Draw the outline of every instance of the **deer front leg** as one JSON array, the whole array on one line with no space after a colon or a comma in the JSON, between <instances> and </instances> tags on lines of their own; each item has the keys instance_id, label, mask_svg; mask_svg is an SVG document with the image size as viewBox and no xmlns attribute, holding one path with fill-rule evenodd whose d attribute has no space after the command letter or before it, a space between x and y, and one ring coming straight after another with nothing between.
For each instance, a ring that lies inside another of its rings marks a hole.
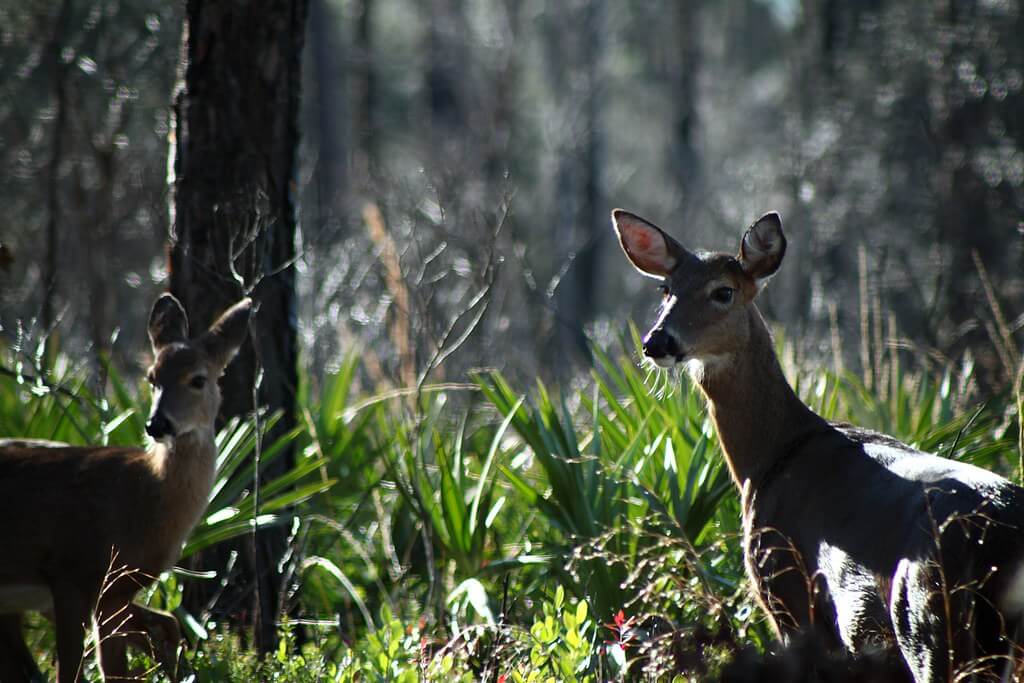
<instances>
[{"instance_id":1,"label":"deer front leg","mask_svg":"<svg viewBox=\"0 0 1024 683\"><path fill-rule=\"evenodd\" d=\"M178 680L178 646L180 642L180 630L177 620L173 615L127 601L122 598L103 598L100 609L101 666L108 681L137 677L128 671L126 648L130 646L148 654L154 658L172 681Z\"/></svg>"},{"instance_id":2,"label":"deer front leg","mask_svg":"<svg viewBox=\"0 0 1024 683\"><path fill-rule=\"evenodd\" d=\"M36 665L35 661L24 640L22 630L22 616L18 614L7 614L0 616L0 681L15 683L38 683L44 680Z\"/></svg>"},{"instance_id":3,"label":"deer front leg","mask_svg":"<svg viewBox=\"0 0 1024 683\"><path fill-rule=\"evenodd\" d=\"M99 636L100 667L105 681L126 680L128 676L126 647L130 629L135 628L135 624L130 622L130 614L124 601L120 600L120 606L106 593L101 600L96 614Z\"/></svg>"},{"instance_id":4,"label":"deer front leg","mask_svg":"<svg viewBox=\"0 0 1024 683\"><path fill-rule=\"evenodd\" d=\"M748 536L744 554L747 571L757 591L757 597L770 617L779 638L788 643L796 634L817 631L828 634L829 646L835 645L834 629L820 627L830 626L833 621L824 615L818 614L820 582L807 566L804 557L785 535L773 529L763 528L752 532Z\"/></svg>"},{"instance_id":5,"label":"deer front leg","mask_svg":"<svg viewBox=\"0 0 1024 683\"><path fill-rule=\"evenodd\" d=\"M913 560L904 558L898 565L894 577L890 605L891 617L898 645L917 683L936 683L954 680L955 671L952 645L949 641L941 601L949 598L940 594L941 587L937 577L937 570L927 559Z\"/></svg>"},{"instance_id":6,"label":"deer front leg","mask_svg":"<svg viewBox=\"0 0 1024 683\"><path fill-rule=\"evenodd\" d=\"M133 603L131 607L133 611L133 617L141 626L138 639L129 641L132 646L151 654L161 666L171 681L178 681L178 648L181 641L180 627L177 619L171 614Z\"/></svg>"},{"instance_id":7,"label":"deer front leg","mask_svg":"<svg viewBox=\"0 0 1024 683\"><path fill-rule=\"evenodd\" d=\"M82 680L84 644L84 636L91 623L92 610L95 603L95 593L83 590L73 585L61 582L53 584L51 588L54 604L54 620L56 632L59 683L77 683Z\"/></svg>"}]
</instances>

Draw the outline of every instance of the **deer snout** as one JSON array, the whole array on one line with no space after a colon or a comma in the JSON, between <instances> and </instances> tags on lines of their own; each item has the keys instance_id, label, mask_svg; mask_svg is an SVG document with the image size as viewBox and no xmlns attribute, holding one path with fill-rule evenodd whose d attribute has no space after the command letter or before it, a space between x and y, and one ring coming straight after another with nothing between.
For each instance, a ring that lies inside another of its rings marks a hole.
<instances>
[{"instance_id":1,"label":"deer snout","mask_svg":"<svg viewBox=\"0 0 1024 683\"><path fill-rule=\"evenodd\" d=\"M168 436L172 437L175 436L175 430L173 425L167 417L161 412L155 411L149 418L146 425L146 432L153 438L158 440Z\"/></svg>"},{"instance_id":2,"label":"deer snout","mask_svg":"<svg viewBox=\"0 0 1024 683\"><path fill-rule=\"evenodd\" d=\"M643 342L643 354L656 362L664 360L670 364L675 361L682 359L683 352L675 338L664 329L656 328L648 333Z\"/></svg>"}]
</instances>

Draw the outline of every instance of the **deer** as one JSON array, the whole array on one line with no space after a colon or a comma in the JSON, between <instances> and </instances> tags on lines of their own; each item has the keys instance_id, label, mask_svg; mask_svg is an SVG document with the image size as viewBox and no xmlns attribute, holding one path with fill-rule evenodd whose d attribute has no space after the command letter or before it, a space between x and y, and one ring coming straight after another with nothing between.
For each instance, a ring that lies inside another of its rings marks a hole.
<instances>
[{"instance_id":1,"label":"deer","mask_svg":"<svg viewBox=\"0 0 1024 683\"><path fill-rule=\"evenodd\" d=\"M190 339L187 315L179 301L167 292L155 301L147 324L154 360L146 376L152 388L152 405L145 428L153 443L148 447L68 446L44 441L9 439L0 441L0 611L0 679L5 683L42 679L21 634L21 617L27 610L48 614L55 624L58 682L70 683L82 680L85 634L98 631L99 667L106 681L128 678L127 646L148 650L172 679L176 678L180 629L174 615L136 604L133 598L178 560L184 541L206 509L214 483L216 464L215 423L221 400L217 381L246 338L253 302L247 297L229 308L204 332Z\"/></svg>"},{"instance_id":2,"label":"deer","mask_svg":"<svg viewBox=\"0 0 1024 683\"><path fill-rule=\"evenodd\" d=\"M626 258L642 274L660 281L662 300L655 324L641 339L644 360L662 368L683 367L705 397L729 472L741 499L744 565L754 592L776 634L784 644L812 636L829 648L854 655L881 654L891 663L897 679L928 683L958 680L956 676L1006 677L1020 659L1024 545L1024 490L1002 477L973 465L917 450L886 435L849 425L831 423L811 410L796 394L784 375L768 328L754 300L781 265L787 244L778 212L761 215L743 234L737 254L692 252L654 224L618 208L612 212L612 224Z\"/></svg>"}]
</instances>

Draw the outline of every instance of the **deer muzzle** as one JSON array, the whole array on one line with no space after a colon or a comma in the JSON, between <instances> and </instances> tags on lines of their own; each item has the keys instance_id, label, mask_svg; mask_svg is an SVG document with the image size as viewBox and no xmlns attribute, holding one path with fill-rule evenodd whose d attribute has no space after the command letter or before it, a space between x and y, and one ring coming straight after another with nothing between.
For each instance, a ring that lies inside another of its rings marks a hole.
<instances>
[{"instance_id":1,"label":"deer muzzle","mask_svg":"<svg viewBox=\"0 0 1024 683\"><path fill-rule=\"evenodd\" d=\"M660 365L666 366L683 359L684 354L677 341L672 335L662 328L656 328L648 333L643 342L643 354Z\"/></svg>"},{"instance_id":2,"label":"deer muzzle","mask_svg":"<svg viewBox=\"0 0 1024 683\"><path fill-rule=\"evenodd\" d=\"M171 437L175 436L175 432L173 424L160 412L154 412L150 417L146 425L146 432L155 439L159 440L166 437Z\"/></svg>"}]
</instances>

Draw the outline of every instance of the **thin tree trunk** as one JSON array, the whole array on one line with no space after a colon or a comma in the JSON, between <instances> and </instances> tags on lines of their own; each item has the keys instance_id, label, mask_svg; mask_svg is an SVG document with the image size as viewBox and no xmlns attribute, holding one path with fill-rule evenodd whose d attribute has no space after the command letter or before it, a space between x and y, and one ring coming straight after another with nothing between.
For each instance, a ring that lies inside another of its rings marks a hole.
<instances>
[{"instance_id":1,"label":"thin tree trunk","mask_svg":"<svg viewBox=\"0 0 1024 683\"><path fill-rule=\"evenodd\" d=\"M464 56L459 43L464 40L464 34L460 30L466 27L463 4L461 0L430 0L429 6L426 71L424 75L427 93L431 129L434 135L448 137L465 126L464 96L460 89Z\"/></svg>"},{"instance_id":2,"label":"thin tree trunk","mask_svg":"<svg viewBox=\"0 0 1024 683\"><path fill-rule=\"evenodd\" d=\"M583 68L586 75L586 91L584 95L584 118L586 122L580 165L582 173L582 199L576 219L576 231L579 247L575 265L575 278L578 297L575 309L584 354L589 357L582 328L593 318L595 301L594 290L597 284L597 241L595 233L602 236L605 232L601 186L601 161L602 137L600 111L601 91L600 62L602 53L603 23L603 2L595 0L585 10L585 28L587 36L583 44Z\"/></svg>"},{"instance_id":3,"label":"thin tree trunk","mask_svg":"<svg viewBox=\"0 0 1024 683\"><path fill-rule=\"evenodd\" d=\"M977 316L977 271L974 264L974 254L978 255L985 265L998 271L1005 243L993 227L988 190L983 179L971 164L969 151L990 144L986 130L990 117L987 99L957 98L963 88L954 70L948 68L940 71L937 87L940 97L935 99L946 103L933 114L937 160L933 185L936 195L935 230L941 243L950 246L949 264L945 266L947 294L944 314L961 336L951 340L956 351L971 347L977 353L981 371L976 374L983 392L989 392L1008 378L999 377L999 363L980 325L966 325ZM963 31L956 28L973 26L979 19L972 4L951 1L937 11L937 22L948 29L953 39L944 47L943 64L960 64L972 51L972 31Z\"/></svg>"},{"instance_id":4,"label":"thin tree trunk","mask_svg":"<svg viewBox=\"0 0 1024 683\"><path fill-rule=\"evenodd\" d=\"M49 50L53 65L55 109L53 144L48 165L47 196L48 215L46 231L46 253L43 270L43 296L40 319L44 332L50 333L55 323L55 302L58 286L58 260L59 246L58 241L60 218L60 166L64 156L64 136L67 118L67 78L69 67L64 61L62 54L71 12L71 0L63 0L55 24Z\"/></svg>"},{"instance_id":5,"label":"thin tree trunk","mask_svg":"<svg viewBox=\"0 0 1024 683\"><path fill-rule=\"evenodd\" d=\"M205 329L221 311L248 292L260 305L247 343L222 380L222 419L251 412L258 405L285 412L275 432L266 435L267 444L294 424L297 343L294 258L296 229L298 114L306 0L261 0L243 4L188 0L179 85L174 100L175 127L171 151L173 159L170 254L170 289L184 304L194 329ZM276 568L286 542L283 529L264 530L240 554L241 580L234 581L220 603L238 625L250 617L257 647L265 650L273 646L281 580ZM270 476L290 466L291 457L278 460ZM214 569L224 569L225 551Z\"/></svg>"},{"instance_id":6,"label":"thin tree trunk","mask_svg":"<svg viewBox=\"0 0 1024 683\"><path fill-rule=\"evenodd\" d=\"M681 194L681 220L684 224L694 217L702 204L703 191L700 185L700 160L696 142L699 125L697 112L699 99L698 80L700 70L701 48L699 17L701 3L696 0L688 0L674 5L673 16L676 26L675 34L678 38L678 50L671 68L672 101L674 105L672 127L671 169Z\"/></svg>"},{"instance_id":7,"label":"thin tree trunk","mask_svg":"<svg viewBox=\"0 0 1024 683\"><path fill-rule=\"evenodd\" d=\"M565 112L573 112L577 106L582 125L575 131L575 137L567 141L557 176L556 212L560 231L564 237L558 248L570 262L557 290L557 307L560 319L561 355L571 354L588 362L590 354L584 327L593 318L594 289L597 285L597 243L604 230L601 184L601 65L604 7L600 0L575 11L565 10L562 20L580 25L579 36L566 47L552 46L552 54L557 55L560 49L570 52L563 57L585 76L575 88L570 81ZM566 74L558 74L556 68L555 79L565 79ZM563 38L556 33L552 36L556 41Z\"/></svg>"},{"instance_id":8,"label":"thin tree trunk","mask_svg":"<svg viewBox=\"0 0 1024 683\"><path fill-rule=\"evenodd\" d=\"M367 188L372 188L378 169L376 106L377 92L376 72L374 59L373 20L374 0L359 0L358 11L355 21L355 110L354 133L356 141L355 170L360 183Z\"/></svg>"},{"instance_id":9,"label":"thin tree trunk","mask_svg":"<svg viewBox=\"0 0 1024 683\"><path fill-rule=\"evenodd\" d=\"M347 120L346 104L348 99L339 95L344 92L344 71L336 68L336 64L343 63L345 58L338 34L338 21L327 0L311 0L310 11L310 52L316 85L315 116L318 155L316 169L319 193L323 199L321 203L336 210L344 211L347 204L346 134L342 122Z\"/></svg>"}]
</instances>

